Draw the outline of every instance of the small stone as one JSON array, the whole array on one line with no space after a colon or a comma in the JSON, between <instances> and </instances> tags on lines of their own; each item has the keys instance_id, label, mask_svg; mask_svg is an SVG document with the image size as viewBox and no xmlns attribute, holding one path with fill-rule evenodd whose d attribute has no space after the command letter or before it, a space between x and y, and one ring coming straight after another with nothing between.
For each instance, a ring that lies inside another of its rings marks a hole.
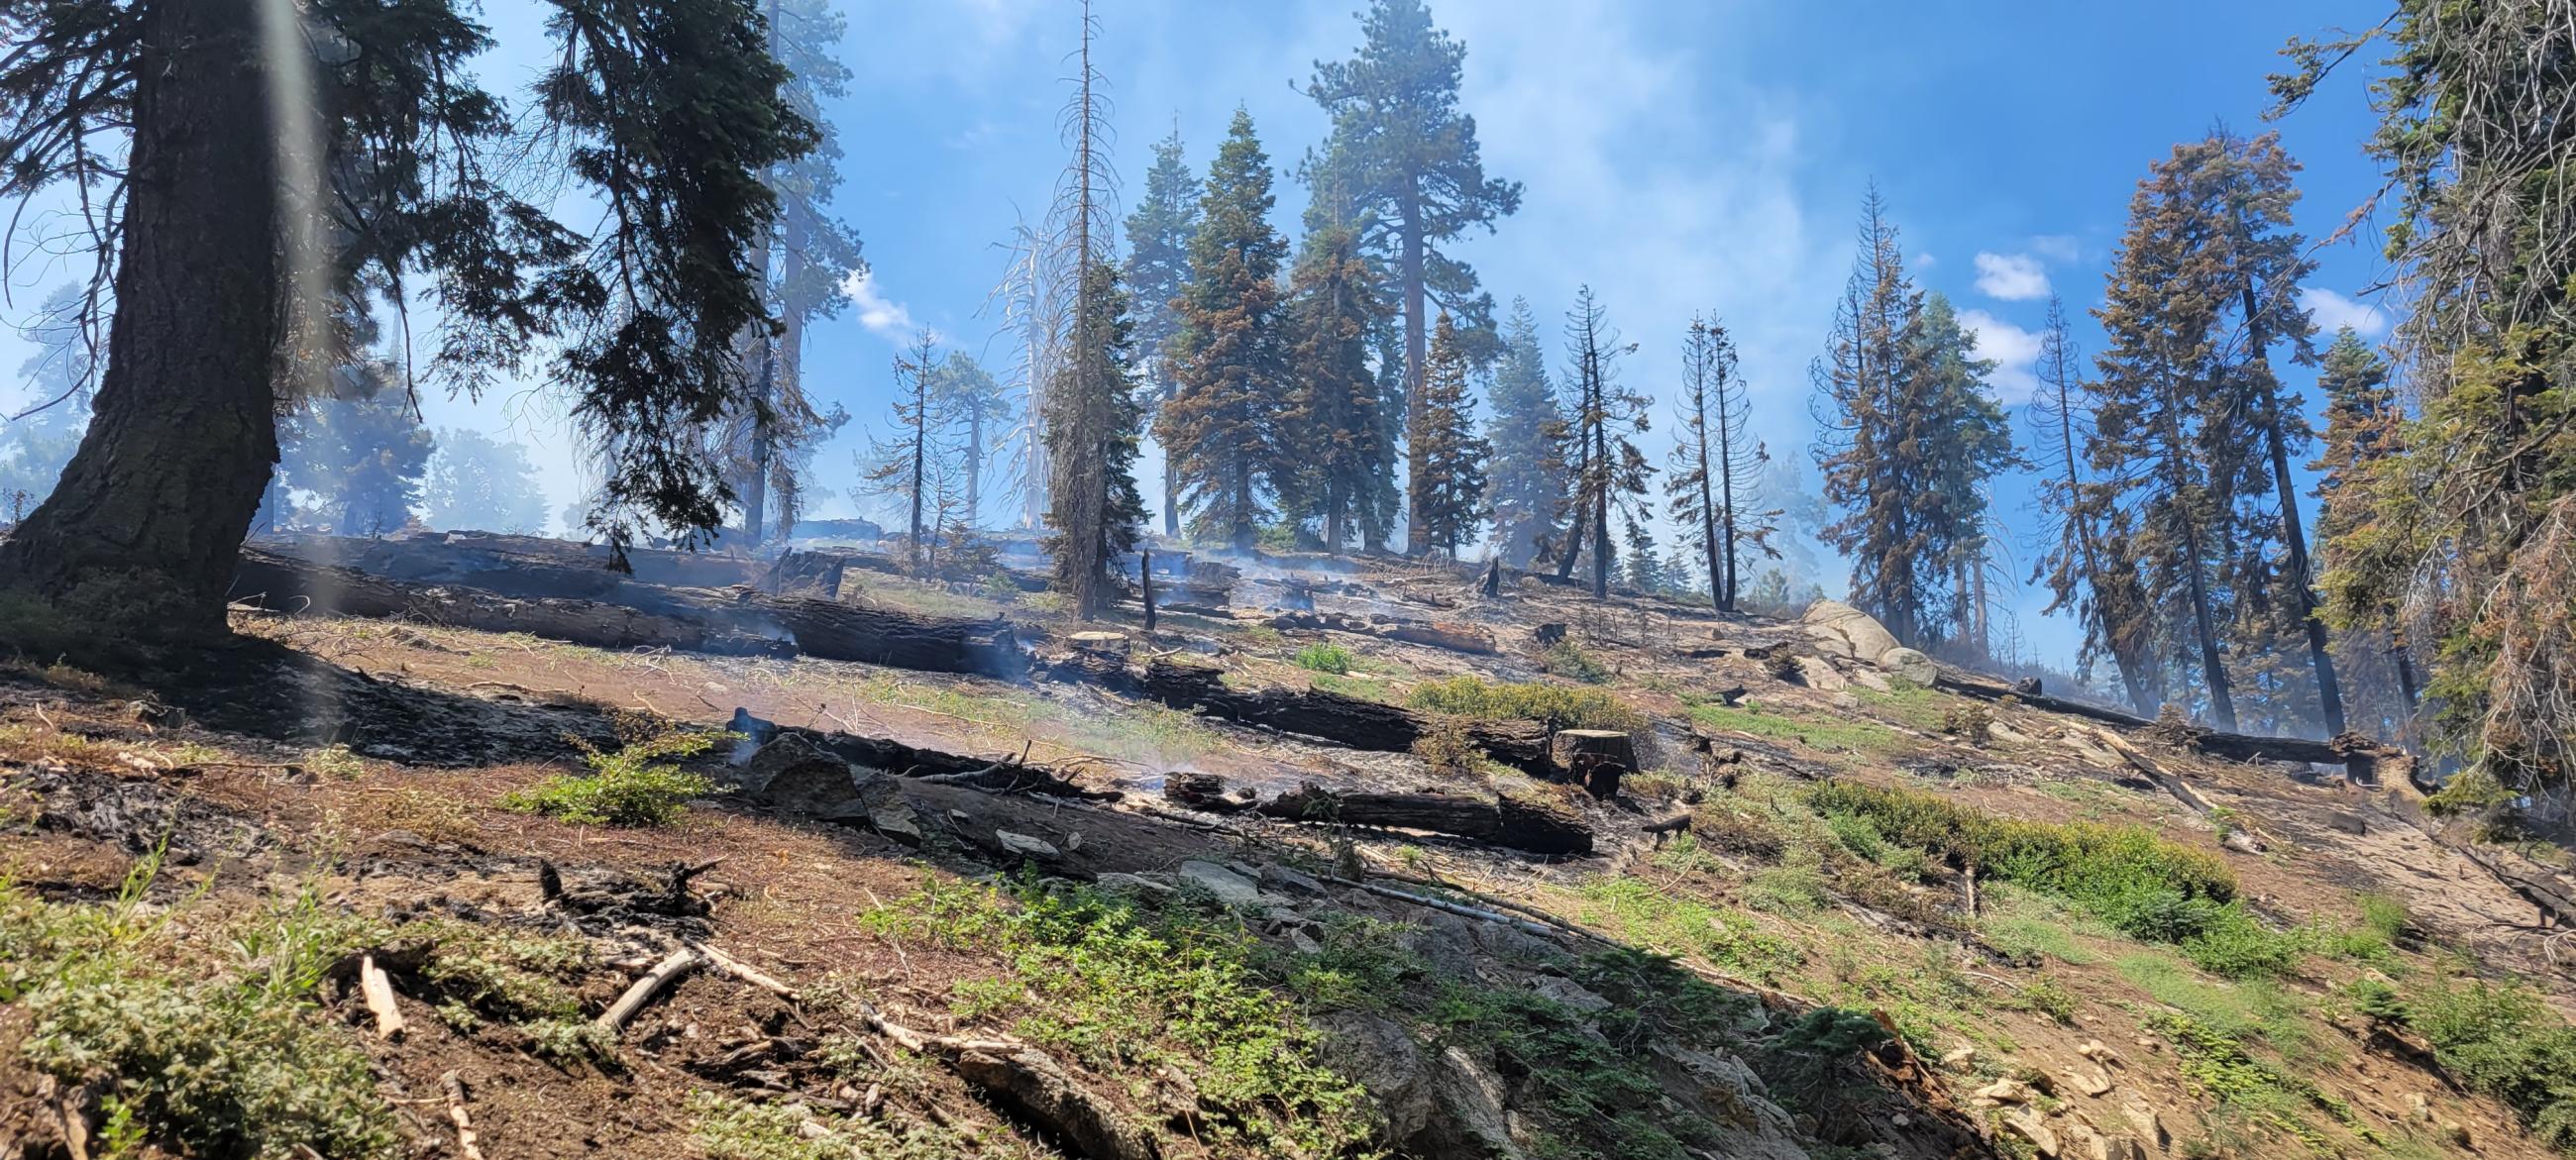
<instances>
[{"instance_id":1,"label":"small stone","mask_svg":"<svg viewBox=\"0 0 2576 1160\"><path fill-rule=\"evenodd\" d=\"M2122 1116L2140 1140L2158 1150L2165 1149L2170 1139L2158 1115L2152 1107L2134 1100L2123 1105Z\"/></svg>"},{"instance_id":2,"label":"small stone","mask_svg":"<svg viewBox=\"0 0 2576 1160\"><path fill-rule=\"evenodd\" d=\"M1260 878L1263 884L1311 896L1321 896L1327 893L1326 885L1316 878L1291 868L1275 864L1267 864L1260 869Z\"/></svg>"},{"instance_id":3,"label":"small stone","mask_svg":"<svg viewBox=\"0 0 2576 1160\"><path fill-rule=\"evenodd\" d=\"M2027 1108L2016 1108L2002 1117L2002 1124L2029 1142L2041 1158L2053 1158L2060 1154L2062 1145L2058 1135L2037 1111Z\"/></svg>"},{"instance_id":4,"label":"small stone","mask_svg":"<svg viewBox=\"0 0 2576 1160\"><path fill-rule=\"evenodd\" d=\"M2428 1098L2424 1093L2416 1092L2408 1094L2408 1118L2420 1123L2431 1123L2434 1115Z\"/></svg>"},{"instance_id":5,"label":"small stone","mask_svg":"<svg viewBox=\"0 0 2576 1160\"><path fill-rule=\"evenodd\" d=\"M2069 1077L2073 1087L2087 1096L2098 1097L2108 1094L2115 1086L2105 1070L2098 1067L2070 1069Z\"/></svg>"},{"instance_id":6,"label":"small stone","mask_svg":"<svg viewBox=\"0 0 2576 1160\"><path fill-rule=\"evenodd\" d=\"M873 809L869 815L870 824L879 832L907 845L918 846L924 839L917 814L907 803L895 802Z\"/></svg>"},{"instance_id":7,"label":"small stone","mask_svg":"<svg viewBox=\"0 0 2576 1160\"><path fill-rule=\"evenodd\" d=\"M1060 857L1060 853L1054 845L1042 839L1005 830L995 830L998 843L1007 851L1024 857L1045 860L1052 860Z\"/></svg>"},{"instance_id":8,"label":"small stone","mask_svg":"<svg viewBox=\"0 0 2576 1160\"><path fill-rule=\"evenodd\" d=\"M1976 1047L1963 1045L1944 1053L1939 1060L1940 1065L1951 1070L1966 1070L1972 1065L1978 1054Z\"/></svg>"},{"instance_id":9,"label":"small stone","mask_svg":"<svg viewBox=\"0 0 2576 1160\"><path fill-rule=\"evenodd\" d=\"M1184 861L1179 868L1179 877L1182 882L1196 885L1206 890L1225 905L1256 905L1266 901L1256 882L1248 877L1216 863L1196 859Z\"/></svg>"},{"instance_id":10,"label":"small stone","mask_svg":"<svg viewBox=\"0 0 2576 1160\"><path fill-rule=\"evenodd\" d=\"M1611 1001L1561 976L1544 975L1531 979L1530 989L1540 996L1583 1014L1590 1014L1609 1009L1612 1005Z\"/></svg>"},{"instance_id":11,"label":"small stone","mask_svg":"<svg viewBox=\"0 0 2576 1160\"><path fill-rule=\"evenodd\" d=\"M2016 1104L2026 1103L2033 1099L2035 1094L2027 1084L2015 1078L2005 1077L1973 1092L1971 1098L1989 1105Z\"/></svg>"},{"instance_id":12,"label":"small stone","mask_svg":"<svg viewBox=\"0 0 2576 1160\"><path fill-rule=\"evenodd\" d=\"M1137 895L1161 896L1171 894L1174 889L1170 884L1137 874L1118 872L1103 872L1096 877L1095 886L1104 891Z\"/></svg>"}]
</instances>

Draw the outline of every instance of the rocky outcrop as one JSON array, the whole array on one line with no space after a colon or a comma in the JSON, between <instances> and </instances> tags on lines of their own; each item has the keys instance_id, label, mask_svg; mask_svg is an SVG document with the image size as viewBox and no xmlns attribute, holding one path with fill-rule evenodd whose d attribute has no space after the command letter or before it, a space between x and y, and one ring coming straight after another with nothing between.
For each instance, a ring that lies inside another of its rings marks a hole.
<instances>
[{"instance_id":1,"label":"rocky outcrop","mask_svg":"<svg viewBox=\"0 0 2576 1160\"><path fill-rule=\"evenodd\" d=\"M1901 645L1887 629L1867 613L1841 601L1823 600L1811 605L1802 618L1802 623L1820 651L1828 655L1865 663L1877 664L1882 654Z\"/></svg>"}]
</instances>

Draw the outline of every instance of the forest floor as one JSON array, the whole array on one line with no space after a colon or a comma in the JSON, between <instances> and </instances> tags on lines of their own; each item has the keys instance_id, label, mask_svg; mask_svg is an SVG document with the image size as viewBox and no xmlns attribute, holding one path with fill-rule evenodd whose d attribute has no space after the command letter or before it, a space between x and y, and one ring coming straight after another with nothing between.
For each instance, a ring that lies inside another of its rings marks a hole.
<instances>
[{"instance_id":1,"label":"forest floor","mask_svg":"<svg viewBox=\"0 0 2576 1160\"><path fill-rule=\"evenodd\" d=\"M113 674L26 656L0 673L0 1157L363 1157L1530 1156L2545 1156L2576 1132L2574 983L2527 902L2337 768L2230 762L2027 705L1967 699L1814 653L1802 626L1522 581L1491 601L1447 571L1364 564L1318 605L1422 617L1491 634L1490 655L1349 632L1280 630L1262 616L1170 615L1134 649L1224 666L1229 687L1320 688L1393 704L1537 703L1636 738L1640 768L1610 800L1433 744L1380 753L1252 728L1075 680L985 678L823 660L604 650L421 623L240 613L235 649ZM1007 794L885 770L906 822L823 822L734 791L726 728L742 718L1068 770L1096 799ZM1300 786L1530 800L1591 827L1594 853L1552 860L1454 837L1191 811L1162 796L1173 774L1213 774L1268 796ZM843 599L932 615L1005 615L1044 653L1071 631L1042 599L870 574ZM686 805L657 825L595 825L530 810L564 779L607 771L679 778ZM616 1028L597 1021L638 979L677 959L693 965ZM387 1036L365 993L379 968L404 1029ZM2198 809L2138 771L2123 742L2198 795Z\"/></svg>"}]
</instances>

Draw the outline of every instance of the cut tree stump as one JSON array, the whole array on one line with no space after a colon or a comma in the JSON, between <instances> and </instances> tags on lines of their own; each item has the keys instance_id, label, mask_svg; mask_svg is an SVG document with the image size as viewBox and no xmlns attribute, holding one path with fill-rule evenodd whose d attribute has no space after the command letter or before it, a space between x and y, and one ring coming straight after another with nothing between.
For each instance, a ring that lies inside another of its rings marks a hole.
<instances>
[{"instance_id":1,"label":"cut tree stump","mask_svg":"<svg viewBox=\"0 0 2576 1160\"><path fill-rule=\"evenodd\" d=\"M1626 732L1605 730L1569 729L1558 731L1551 740L1552 761L1568 780L1579 782L1596 798L1605 800L1617 797L1622 777L1638 768L1633 738Z\"/></svg>"}]
</instances>

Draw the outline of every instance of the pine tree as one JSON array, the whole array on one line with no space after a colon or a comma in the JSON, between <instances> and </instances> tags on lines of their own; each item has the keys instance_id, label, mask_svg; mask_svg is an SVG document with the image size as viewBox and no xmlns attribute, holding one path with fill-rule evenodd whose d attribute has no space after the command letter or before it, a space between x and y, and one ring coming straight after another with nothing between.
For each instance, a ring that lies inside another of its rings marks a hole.
<instances>
[{"instance_id":1,"label":"pine tree","mask_svg":"<svg viewBox=\"0 0 2576 1160\"><path fill-rule=\"evenodd\" d=\"M1372 500L1392 464L1393 450L1387 444L1379 376L1370 361L1368 335L1389 315L1374 274L1359 252L1356 232L1344 225L1328 224L1308 234L1294 272L1287 314L1289 405L1279 420L1284 446L1292 451L1295 468L1281 475L1282 506L1298 520L1318 520L1326 551L1346 550L1353 532L1375 522L1378 537L1386 533L1383 514Z\"/></svg>"},{"instance_id":2,"label":"pine tree","mask_svg":"<svg viewBox=\"0 0 2576 1160\"><path fill-rule=\"evenodd\" d=\"M0 161L28 193L69 184L88 205L122 207L123 222L99 242L115 304L93 427L53 494L0 545L0 589L115 637L220 636L237 556L275 460L278 387L338 358L324 316L366 279L401 282L439 302L449 336L425 369L430 380L478 390L514 358L535 355L572 396L573 418L610 466L595 521L619 550L648 522L690 537L716 528L731 497L706 428L744 398L737 339L761 317L760 273L747 258L778 212L761 175L812 148L813 128L779 97L787 74L765 50L758 10L745 0L557 0L533 107L522 109L478 87L472 62L492 41L456 0L406 0L393 20L377 5L274 5L245 0L74 0L13 8L13 50L0 65L0 121L37 130L8 137ZM568 179L579 218L559 219L513 190L555 187ZM271 101L271 74L312 77L314 101ZM262 43L305 45L312 56L273 61ZM528 134L556 144L529 161ZM282 16L306 26L264 30Z\"/></svg>"},{"instance_id":3,"label":"pine tree","mask_svg":"<svg viewBox=\"0 0 2576 1160\"><path fill-rule=\"evenodd\" d=\"M438 530L487 530L515 534L543 534L549 518L547 499L535 482L535 469L524 446L515 441L499 440L471 428L440 429L421 489L424 523Z\"/></svg>"},{"instance_id":4,"label":"pine tree","mask_svg":"<svg viewBox=\"0 0 2576 1160\"><path fill-rule=\"evenodd\" d=\"M2105 544L2110 490L2091 480L2078 462L2095 419L2076 365L2078 357L2060 301L2052 294L2035 369L2041 384L2030 405L2042 468L2038 508L2054 529L2031 580L2045 583L2053 598L2042 615L2073 605L2086 631L2081 660L2085 673L2098 658L2110 657L2132 707L2142 716L2157 716L2163 699L2154 641L2155 623L2134 560L2117 543Z\"/></svg>"},{"instance_id":5,"label":"pine tree","mask_svg":"<svg viewBox=\"0 0 2576 1160\"><path fill-rule=\"evenodd\" d=\"M1156 423L1156 435L1177 462L1196 534L1248 551L1267 512L1262 495L1282 469L1278 413L1285 389L1285 353L1278 277L1286 242L1269 223L1271 172L1247 112L1239 108L1212 164L1190 248L1188 288L1181 300L1182 327L1175 342L1179 387Z\"/></svg>"},{"instance_id":6,"label":"pine tree","mask_svg":"<svg viewBox=\"0 0 2576 1160\"><path fill-rule=\"evenodd\" d=\"M311 399L297 428L299 437L285 452L280 470L290 490L311 496L310 506L299 506L300 524L337 535L376 538L398 532L412 522L435 439L419 420L403 391L369 374L347 386L349 395Z\"/></svg>"},{"instance_id":7,"label":"pine tree","mask_svg":"<svg viewBox=\"0 0 2576 1160\"><path fill-rule=\"evenodd\" d=\"M768 52L790 72L779 96L817 130L814 147L802 156L771 167L765 180L779 202L776 230L753 251L752 264L766 275L766 311L776 319L774 329L757 327L744 355L754 401L741 409L730 431L735 446L730 479L742 505L745 533L753 544L765 542L773 525L782 539L793 529L804 484L797 471L811 460L815 444L847 421L846 411L820 411L806 388L803 360L806 332L814 320L833 316L848 303L847 279L866 270L856 231L832 215L831 202L842 180L843 153L836 131L820 107L826 99L846 96L852 72L842 59L847 22L831 0L764 0Z\"/></svg>"},{"instance_id":8,"label":"pine tree","mask_svg":"<svg viewBox=\"0 0 2576 1160\"><path fill-rule=\"evenodd\" d=\"M1937 555L1933 563L1949 572L1953 617L1948 642L1964 658L1979 662L1991 661L1991 605L1985 583L1990 564L1988 481L2001 472L2025 465L2012 444L2009 424L1987 381L1996 364L1974 357L1973 343L1944 294L1929 293L1907 341L1915 353L1909 363L1920 377L1907 392L1916 401L1909 412L1905 441L1912 444L1928 472L1931 488L1912 498L1920 513L1911 521Z\"/></svg>"},{"instance_id":9,"label":"pine tree","mask_svg":"<svg viewBox=\"0 0 2576 1160\"><path fill-rule=\"evenodd\" d=\"M1592 565L1592 591L1596 599L1607 597L1614 555L1610 522L1614 512L1638 520L1652 469L1630 437L1647 432L1650 400L1619 385L1617 359L1636 350L1609 328L1604 310L1587 285L1580 288L1565 325L1572 360L1567 372L1574 395L1565 433L1575 449L1572 480L1574 515L1567 540L1557 551L1558 577L1569 577L1579 555L1588 550Z\"/></svg>"},{"instance_id":10,"label":"pine tree","mask_svg":"<svg viewBox=\"0 0 2576 1160\"><path fill-rule=\"evenodd\" d=\"M1492 498L1495 548L1502 562L1509 567L1527 567L1545 543L1555 540L1569 501L1564 443L1565 417L1549 377L1536 321L1526 300L1516 298L1503 335L1503 352L1489 389L1492 412L1486 436L1493 450L1488 475Z\"/></svg>"},{"instance_id":11,"label":"pine tree","mask_svg":"<svg viewBox=\"0 0 2576 1160\"><path fill-rule=\"evenodd\" d=\"M1759 509L1758 488L1769 455L1750 435L1746 401L1732 341L1721 323L1695 316L1685 336L1680 432L1665 486L1671 513L1685 541L1704 560L1712 606L1723 613L1736 611L1746 552L1757 550L1774 559L1780 555L1769 543L1779 511Z\"/></svg>"},{"instance_id":12,"label":"pine tree","mask_svg":"<svg viewBox=\"0 0 2576 1160\"><path fill-rule=\"evenodd\" d=\"M1108 255L1105 191L1112 183L1108 159L1101 147L1106 128L1091 45L1099 27L1086 0L1081 13L1079 65L1064 121L1073 155L1058 193L1059 240L1049 247L1074 274L1066 327L1036 408L1043 467L1055 589L1065 594L1077 619L1093 620L1108 608L1113 594L1112 563L1134 549L1145 513L1133 473L1143 419L1132 372L1132 326L1127 299Z\"/></svg>"},{"instance_id":13,"label":"pine tree","mask_svg":"<svg viewBox=\"0 0 2576 1160\"><path fill-rule=\"evenodd\" d=\"M2308 466L2320 475L2317 491L2321 503L2317 531L2322 572L2342 574L2371 563L2361 552L2372 531L2374 479L2405 454L2405 418L2389 381L2391 368L2350 326L2341 327L2322 357L2316 383L2326 398L2326 421L2320 456ZM2396 609L2384 607L2343 630L2336 643L2356 715L2383 739L2405 739L2417 704L2419 682Z\"/></svg>"},{"instance_id":14,"label":"pine tree","mask_svg":"<svg viewBox=\"0 0 2576 1160\"><path fill-rule=\"evenodd\" d=\"M1482 466L1491 450L1476 434L1472 414L1474 403L1468 392L1468 357L1453 323L1445 313L1436 320L1423 387L1426 420L1417 448L1423 475L1415 493L1428 544L1454 560L1459 544L1472 541L1483 516L1486 479Z\"/></svg>"},{"instance_id":15,"label":"pine tree","mask_svg":"<svg viewBox=\"0 0 2576 1160\"><path fill-rule=\"evenodd\" d=\"M1154 146L1154 163L1147 173L1144 197L1125 223L1130 249L1123 273L1135 308L1136 359L1144 370L1151 410L1157 415L1178 390L1177 341L1183 325L1181 299L1188 285L1189 251L1198 220L1197 186L1184 163L1184 148L1177 124L1169 136ZM1181 506L1177 456L1165 446L1161 506L1167 535L1179 535Z\"/></svg>"},{"instance_id":16,"label":"pine tree","mask_svg":"<svg viewBox=\"0 0 2576 1160\"><path fill-rule=\"evenodd\" d=\"M1363 246L1392 277L1404 325L1400 385L1407 401L1404 430L1408 444L1420 437L1426 416L1419 403L1432 309L1444 309L1460 319L1462 331L1491 332L1491 296L1479 293L1474 270L1437 248L1476 226L1487 228L1519 208L1520 185L1485 176L1473 119L1457 109L1465 49L1435 25L1423 0L1374 0L1363 18L1363 44L1351 61L1318 63L1307 91L1332 118L1334 127L1321 156L1309 156L1304 168L1310 186L1336 189L1347 208L1341 220L1361 224ZM1427 544L1417 496L1408 524L1407 551L1420 552Z\"/></svg>"},{"instance_id":17,"label":"pine tree","mask_svg":"<svg viewBox=\"0 0 2576 1160\"><path fill-rule=\"evenodd\" d=\"M1934 484L1916 445L1908 442L1909 429L1921 422L1920 401L1914 395L1923 348L1907 340L1917 327L1924 300L1905 273L1895 226L1887 220L1884 203L1873 185L1864 196L1857 261L1835 315L1827 355L1814 366L1817 459L1824 474L1824 499L1844 513L1822 531L1823 540L1852 558L1851 592L1855 605L1877 617L1900 642L1924 643L1937 593L1926 591L1925 582L1944 573L1926 529L1917 526L1920 500Z\"/></svg>"},{"instance_id":18,"label":"pine tree","mask_svg":"<svg viewBox=\"0 0 2576 1160\"><path fill-rule=\"evenodd\" d=\"M947 355L940 363L931 392L931 405L944 421L958 429L958 492L954 516L968 530L982 525L982 485L996 437L1019 418L1017 405L1002 385L970 355L958 352Z\"/></svg>"},{"instance_id":19,"label":"pine tree","mask_svg":"<svg viewBox=\"0 0 2576 1160\"><path fill-rule=\"evenodd\" d=\"M38 348L19 368L29 392L28 404L0 422L0 526L15 523L51 492L90 422L90 398L98 370L91 340L94 329L84 311L89 304L78 286L67 283L48 296L24 329Z\"/></svg>"},{"instance_id":20,"label":"pine tree","mask_svg":"<svg viewBox=\"0 0 2576 1160\"><path fill-rule=\"evenodd\" d=\"M932 333L924 329L907 352L897 356L894 366L897 396L891 406L894 434L874 441L860 469L864 494L896 500L907 516L906 555L908 565L915 574L925 574L930 496L936 488L935 469L950 462L951 450L942 437L948 424L940 410L937 389L943 374L943 359Z\"/></svg>"},{"instance_id":21,"label":"pine tree","mask_svg":"<svg viewBox=\"0 0 2576 1160\"><path fill-rule=\"evenodd\" d=\"M2209 370L2215 362L2221 292L2197 246L2207 224L2190 184L2191 160L2187 155L2157 163L2132 200L2130 226L2116 253L2105 303L2093 312L2109 336L2109 347L2097 356L2096 433L2087 453L2108 505L2132 522L2110 530L2138 559L2144 588L2156 614L2160 652L2184 675L2197 666L2197 694L2219 728L2238 727L2220 625L2234 621L2220 583L2235 531L2231 493L2242 454L2212 447L2231 438L2223 424L2213 429Z\"/></svg>"}]
</instances>

